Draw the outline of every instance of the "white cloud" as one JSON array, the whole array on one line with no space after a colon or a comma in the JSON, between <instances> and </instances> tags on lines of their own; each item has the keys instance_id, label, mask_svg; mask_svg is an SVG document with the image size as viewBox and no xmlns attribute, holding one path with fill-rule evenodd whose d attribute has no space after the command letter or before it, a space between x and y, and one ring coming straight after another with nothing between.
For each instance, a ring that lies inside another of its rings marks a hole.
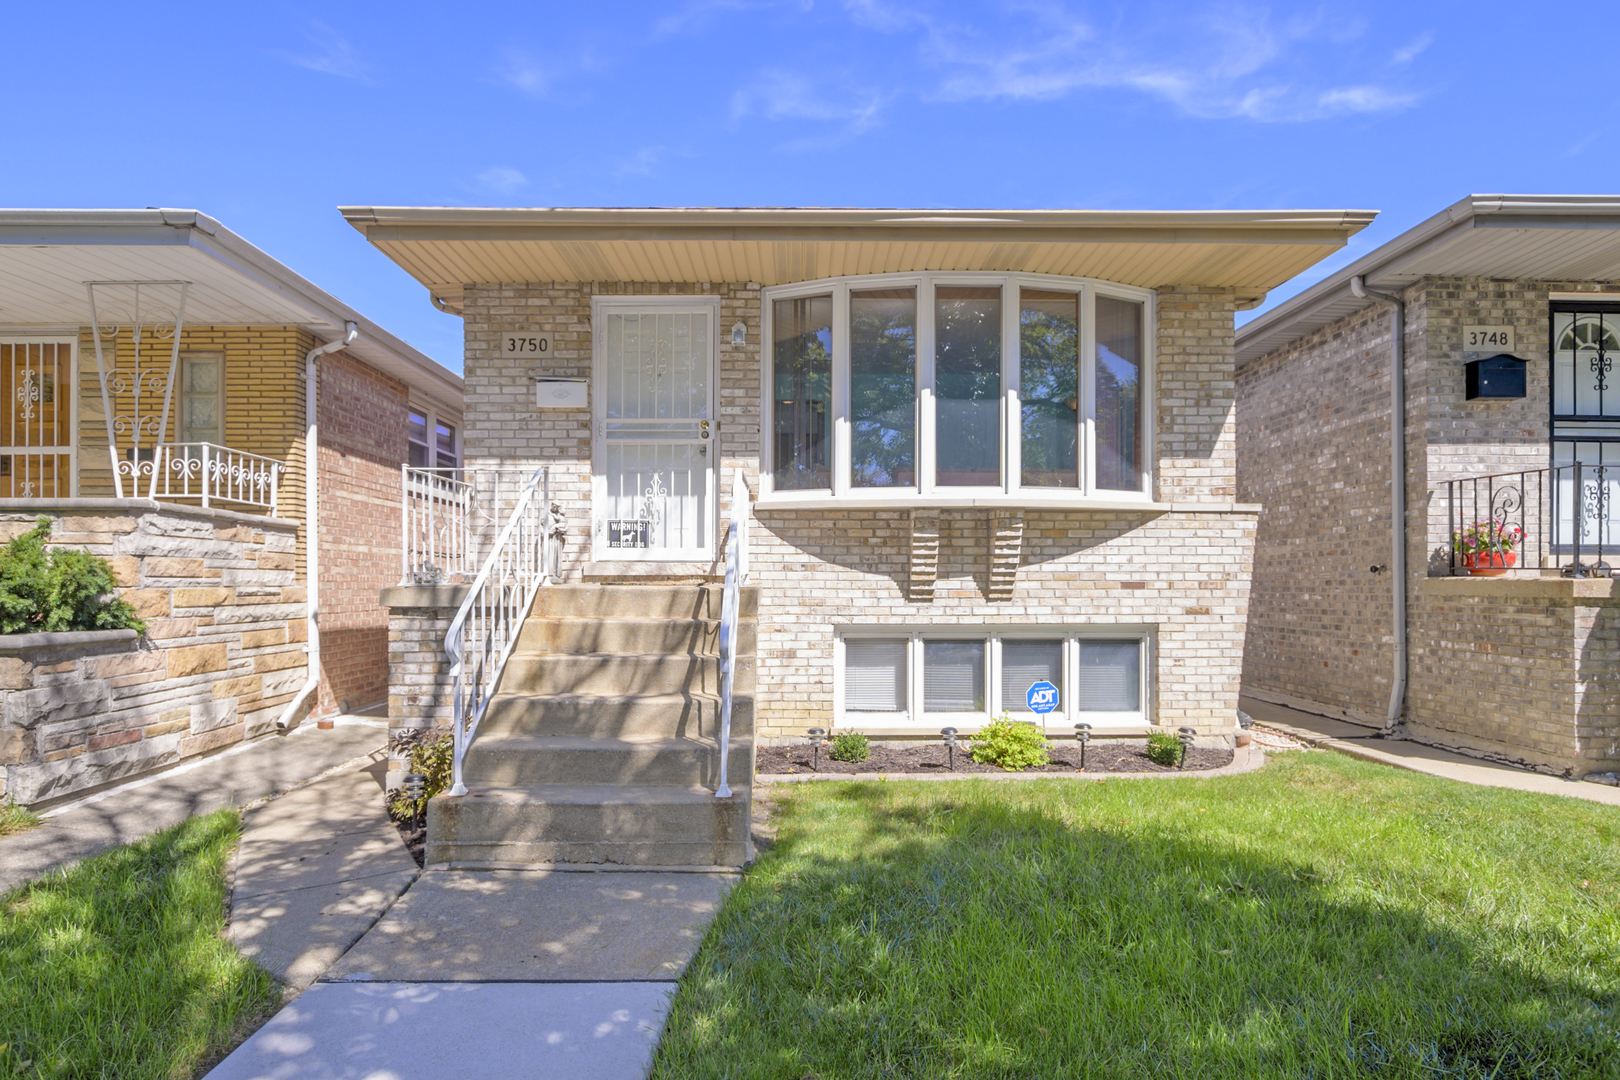
<instances>
[{"instance_id":1,"label":"white cloud","mask_svg":"<svg viewBox=\"0 0 1620 1080\"><path fill-rule=\"evenodd\" d=\"M667 36L695 29L716 16L727 13L759 11L785 7L808 13L813 7L813 0L694 0L689 4L657 21L652 29L655 37Z\"/></svg>"},{"instance_id":2,"label":"white cloud","mask_svg":"<svg viewBox=\"0 0 1620 1080\"><path fill-rule=\"evenodd\" d=\"M855 90L832 95L820 89L806 77L782 70L769 70L760 73L753 82L733 95L732 114L734 120L756 115L772 121L794 120L836 124L847 134L857 134L877 125L882 106L882 95L873 90Z\"/></svg>"},{"instance_id":3,"label":"white cloud","mask_svg":"<svg viewBox=\"0 0 1620 1080\"><path fill-rule=\"evenodd\" d=\"M1435 35L1431 32L1425 32L1395 52L1390 63L1397 65L1403 65L1408 64L1417 56L1427 49L1433 42Z\"/></svg>"},{"instance_id":4,"label":"white cloud","mask_svg":"<svg viewBox=\"0 0 1620 1080\"><path fill-rule=\"evenodd\" d=\"M1188 115L1203 118L1246 118L1261 121L1305 121L1348 112L1377 112L1409 107L1418 95L1370 82L1324 88L1318 74L1323 48L1341 45L1365 33L1359 22L1330 22L1323 16L1274 20L1266 9L1221 7L1190 11L1179 8L1157 18L1145 9L1104 26L1073 15L1062 5L1036 0L1008 8L995 22L973 25L948 22L925 9L889 0L845 0L846 13L857 26L885 34L915 36L918 60L938 72L937 82L922 95L941 100L1056 100L1084 90L1126 90L1162 99ZM1427 42L1408 46L1414 56Z\"/></svg>"},{"instance_id":5,"label":"white cloud","mask_svg":"<svg viewBox=\"0 0 1620 1080\"><path fill-rule=\"evenodd\" d=\"M666 148L662 146L647 146L639 149L628 158L620 162L614 170L614 175L619 178L635 175L651 176L655 168L666 155Z\"/></svg>"},{"instance_id":6,"label":"white cloud","mask_svg":"<svg viewBox=\"0 0 1620 1080\"><path fill-rule=\"evenodd\" d=\"M285 61L314 71L359 81L368 81L368 65L356 55L346 38L335 29L323 23L311 21L309 28L299 33L318 51L310 54L279 52L275 54Z\"/></svg>"},{"instance_id":7,"label":"white cloud","mask_svg":"<svg viewBox=\"0 0 1620 1080\"><path fill-rule=\"evenodd\" d=\"M545 97L554 81L554 73L525 54L511 53L499 73L499 81L532 97Z\"/></svg>"},{"instance_id":8,"label":"white cloud","mask_svg":"<svg viewBox=\"0 0 1620 1080\"><path fill-rule=\"evenodd\" d=\"M527 186L528 178L519 170L505 166L494 166L478 174L475 179L481 189L492 191L505 195Z\"/></svg>"}]
</instances>

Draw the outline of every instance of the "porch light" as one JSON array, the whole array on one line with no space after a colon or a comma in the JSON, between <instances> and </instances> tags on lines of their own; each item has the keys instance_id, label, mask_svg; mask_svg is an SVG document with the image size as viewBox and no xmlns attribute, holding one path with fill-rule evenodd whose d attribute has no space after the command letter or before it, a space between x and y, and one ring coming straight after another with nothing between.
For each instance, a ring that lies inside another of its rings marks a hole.
<instances>
[{"instance_id":1,"label":"porch light","mask_svg":"<svg viewBox=\"0 0 1620 1080\"><path fill-rule=\"evenodd\" d=\"M746 326L740 319L731 326L731 344L735 347L742 347L746 345Z\"/></svg>"},{"instance_id":2,"label":"porch light","mask_svg":"<svg viewBox=\"0 0 1620 1080\"><path fill-rule=\"evenodd\" d=\"M1468 362L1465 366L1465 400L1526 398L1526 370L1529 361L1504 353Z\"/></svg>"},{"instance_id":3,"label":"porch light","mask_svg":"<svg viewBox=\"0 0 1620 1080\"><path fill-rule=\"evenodd\" d=\"M1087 746L1091 738L1092 725L1084 722L1075 724L1076 732L1076 739L1080 746L1081 751L1080 766L1081 772L1086 769L1086 754Z\"/></svg>"},{"instance_id":4,"label":"porch light","mask_svg":"<svg viewBox=\"0 0 1620 1080\"><path fill-rule=\"evenodd\" d=\"M808 729L809 740L813 751L813 771L819 771L819 750L827 743L827 729L817 727Z\"/></svg>"},{"instance_id":5,"label":"porch light","mask_svg":"<svg viewBox=\"0 0 1620 1080\"><path fill-rule=\"evenodd\" d=\"M954 771L954 753L958 743L958 729L951 727L942 728L942 740L947 748L948 758L948 771Z\"/></svg>"},{"instance_id":6,"label":"porch light","mask_svg":"<svg viewBox=\"0 0 1620 1080\"><path fill-rule=\"evenodd\" d=\"M415 772L406 773L402 781L402 791L411 802L414 808L413 819L419 821L422 815L421 801L425 791L427 777L423 774Z\"/></svg>"},{"instance_id":7,"label":"porch light","mask_svg":"<svg viewBox=\"0 0 1620 1080\"><path fill-rule=\"evenodd\" d=\"M1191 727L1179 727L1177 731L1177 738L1184 750L1177 769L1184 769L1187 756L1191 749L1196 733Z\"/></svg>"}]
</instances>

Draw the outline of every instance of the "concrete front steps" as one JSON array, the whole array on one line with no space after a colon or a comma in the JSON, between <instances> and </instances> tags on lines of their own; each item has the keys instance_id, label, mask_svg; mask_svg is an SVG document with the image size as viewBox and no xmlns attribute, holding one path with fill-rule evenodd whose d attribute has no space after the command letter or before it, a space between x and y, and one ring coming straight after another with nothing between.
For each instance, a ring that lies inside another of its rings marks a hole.
<instances>
[{"instance_id":1,"label":"concrete front steps","mask_svg":"<svg viewBox=\"0 0 1620 1080\"><path fill-rule=\"evenodd\" d=\"M436 798L429 804L427 864L469 868L539 867L566 864L637 867L739 867L750 860L749 817L753 753L757 589L743 589L728 766L732 798L718 800L720 681L718 637L722 591L719 586L623 585L565 585L542 588L463 766L468 795Z\"/></svg>"}]
</instances>

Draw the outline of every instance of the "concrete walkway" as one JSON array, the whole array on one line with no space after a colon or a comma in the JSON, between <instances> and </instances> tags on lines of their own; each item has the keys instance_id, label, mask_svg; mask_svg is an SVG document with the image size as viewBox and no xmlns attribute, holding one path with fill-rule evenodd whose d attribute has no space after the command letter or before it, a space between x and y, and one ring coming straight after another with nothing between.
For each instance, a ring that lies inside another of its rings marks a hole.
<instances>
[{"instance_id":1,"label":"concrete walkway","mask_svg":"<svg viewBox=\"0 0 1620 1080\"><path fill-rule=\"evenodd\" d=\"M385 751L379 749L358 765L268 802L245 815L236 861L228 936L241 952L257 961L291 989L305 990L354 944L416 879L420 871L397 829L387 817L384 799Z\"/></svg>"},{"instance_id":2,"label":"concrete walkway","mask_svg":"<svg viewBox=\"0 0 1620 1080\"><path fill-rule=\"evenodd\" d=\"M296 787L328 771L385 746L387 733L382 721L347 716L331 730L318 730L313 724L303 725L284 735L267 736L214 755L48 810L41 826L0 839L0 894L58 869L63 869L98 853L139 839L192 817L228 806L242 806Z\"/></svg>"},{"instance_id":3,"label":"concrete walkway","mask_svg":"<svg viewBox=\"0 0 1620 1080\"><path fill-rule=\"evenodd\" d=\"M1375 729L1245 697L1240 699L1240 706L1259 725L1270 728L1312 746L1387 765L1477 785L1563 796L1620 807L1620 788L1557 777L1471 757L1401 739L1374 739Z\"/></svg>"}]
</instances>

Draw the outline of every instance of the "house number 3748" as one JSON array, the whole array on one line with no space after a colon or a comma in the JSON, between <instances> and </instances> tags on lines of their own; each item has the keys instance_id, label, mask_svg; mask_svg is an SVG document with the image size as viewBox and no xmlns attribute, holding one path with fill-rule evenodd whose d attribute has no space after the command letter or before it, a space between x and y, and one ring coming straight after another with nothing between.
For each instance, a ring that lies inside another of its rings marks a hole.
<instances>
[{"instance_id":1,"label":"house number 3748","mask_svg":"<svg viewBox=\"0 0 1620 1080\"><path fill-rule=\"evenodd\" d=\"M1498 326L1468 325L1463 328L1464 332L1464 352L1510 352L1514 350L1514 335L1512 326Z\"/></svg>"}]
</instances>

